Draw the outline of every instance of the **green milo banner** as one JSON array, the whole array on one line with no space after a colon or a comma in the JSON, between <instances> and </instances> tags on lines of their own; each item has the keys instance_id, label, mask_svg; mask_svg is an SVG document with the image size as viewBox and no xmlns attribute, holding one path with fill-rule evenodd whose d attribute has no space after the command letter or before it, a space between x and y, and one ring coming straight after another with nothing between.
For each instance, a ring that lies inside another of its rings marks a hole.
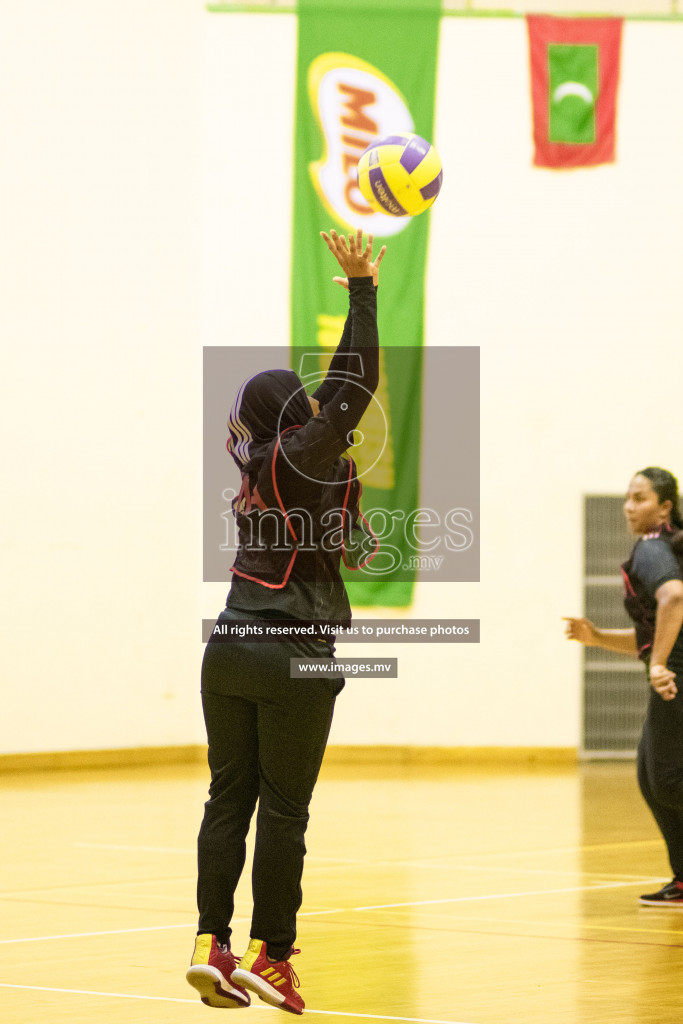
<instances>
[{"instance_id":1,"label":"green milo banner","mask_svg":"<svg viewBox=\"0 0 683 1024\"><path fill-rule=\"evenodd\" d=\"M359 191L356 178L357 161L368 144L378 137L411 131L432 142L441 0L348 0L343 5L331 0L299 0L291 315L292 367L304 372L302 348L319 352L319 373L323 373L340 338L348 306L348 294L331 280L339 271L318 233L333 228L343 234L358 228L375 237L375 255L384 243L388 250L381 268L378 297L381 356L379 389L359 428L359 441L352 450L363 486L362 509L382 541L382 552L366 569L346 574L351 601L357 605L406 606L411 602L414 579L404 525L407 516L419 506L420 441L425 267L430 213L411 218L373 212Z\"/></svg>"}]
</instances>

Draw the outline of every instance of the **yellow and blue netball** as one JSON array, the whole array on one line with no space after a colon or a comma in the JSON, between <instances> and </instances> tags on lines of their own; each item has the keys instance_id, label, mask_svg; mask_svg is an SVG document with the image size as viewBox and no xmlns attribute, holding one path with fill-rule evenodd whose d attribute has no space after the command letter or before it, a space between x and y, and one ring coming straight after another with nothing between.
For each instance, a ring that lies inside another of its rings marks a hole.
<instances>
[{"instance_id":1,"label":"yellow and blue netball","mask_svg":"<svg viewBox=\"0 0 683 1024\"><path fill-rule=\"evenodd\" d=\"M417 135L408 133L401 133L376 139L363 152L358 163L358 183L361 193L374 210L396 217L415 216L425 211L433 204L439 193L442 182L442 168L438 153L429 142Z\"/></svg>"}]
</instances>

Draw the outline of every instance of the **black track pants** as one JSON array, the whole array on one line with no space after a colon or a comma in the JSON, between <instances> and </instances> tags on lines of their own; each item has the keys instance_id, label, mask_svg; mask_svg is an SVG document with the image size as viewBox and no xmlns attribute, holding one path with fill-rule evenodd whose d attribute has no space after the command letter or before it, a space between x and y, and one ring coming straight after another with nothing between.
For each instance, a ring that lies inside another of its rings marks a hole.
<instances>
[{"instance_id":1,"label":"black track pants","mask_svg":"<svg viewBox=\"0 0 683 1024\"><path fill-rule=\"evenodd\" d=\"M641 791L658 825L666 843L673 874L683 882L683 674L677 673L678 696L672 701L665 701L653 690L650 695L648 710L638 751L638 780Z\"/></svg>"},{"instance_id":2,"label":"black track pants","mask_svg":"<svg viewBox=\"0 0 683 1024\"><path fill-rule=\"evenodd\" d=\"M253 907L251 937L267 941L269 954L279 959L288 952L296 937L296 915L302 900L301 886L309 805L329 734L336 695L343 685L342 679L289 679L289 657L333 656L323 644L238 644L208 643L202 668L202 698L209 745L210 789L198 841L198 887L199 931L214 934L222 941L229 941L234 904L234 892L245 863L245 840L257 802L256 836L252 875Z\"/></svg>"}]
</instances>

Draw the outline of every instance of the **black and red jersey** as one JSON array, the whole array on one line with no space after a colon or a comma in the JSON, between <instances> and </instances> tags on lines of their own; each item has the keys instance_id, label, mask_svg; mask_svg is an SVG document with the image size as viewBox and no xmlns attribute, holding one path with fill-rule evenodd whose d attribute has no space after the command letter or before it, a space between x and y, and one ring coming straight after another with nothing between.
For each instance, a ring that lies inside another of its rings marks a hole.
<instances>
[{"instance_id":1,"label":"black and red jersey","mask_svg":"<svg viewBox=\"0 0 683 1024\"><path fill-rule=\"evenodd\" d=\"M639 657L645 661L649 658L655 634L657 607L656 593L659 587L671 580L683 580L683 568L670 545L677 532L668 524L663 524L658 530L644 536L637 541L628 560L621 567L624 583L624 603L627 613L634 623ZM683 629L675 643L669 659L683 665Z\"/></svg>"}]
</instances>

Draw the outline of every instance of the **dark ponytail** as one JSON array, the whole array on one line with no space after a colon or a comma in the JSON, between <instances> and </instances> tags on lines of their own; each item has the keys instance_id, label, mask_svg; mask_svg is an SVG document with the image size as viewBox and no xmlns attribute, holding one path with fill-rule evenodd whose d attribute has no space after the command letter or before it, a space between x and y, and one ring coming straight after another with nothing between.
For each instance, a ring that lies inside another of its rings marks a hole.
<instances>
[{"instance_id":1,"label":"dark ponytail","mask_svg":"<svg viewBox=\"0 0 683 1024\"><path fill-rule=\"evenodd\" d=\"M650 482L653 491L657 494L660 504L667 500L671 501L672 505L670 520L672 526L678 531L673 538L671 544L672 550L683 566L683 518L680 507L677 479L670 472L659 467L649 467L636 474L646 477Z\"/></svg>"},{"instance_id":2,"label":"dark ponytail","mask_svg":"<svg viewBox=\"0 0 683 1024\"><path fill-rule=\"evenodd\" d=\"M678 481L672 473L659 467L649 467L640 471L635 475L642 475L649 480L653 491L657 494L660 504L668 500L672 503L670 519L672 526L679 530L683 530L683 520L679 504Z\"/></svg>"}]
</instances>

